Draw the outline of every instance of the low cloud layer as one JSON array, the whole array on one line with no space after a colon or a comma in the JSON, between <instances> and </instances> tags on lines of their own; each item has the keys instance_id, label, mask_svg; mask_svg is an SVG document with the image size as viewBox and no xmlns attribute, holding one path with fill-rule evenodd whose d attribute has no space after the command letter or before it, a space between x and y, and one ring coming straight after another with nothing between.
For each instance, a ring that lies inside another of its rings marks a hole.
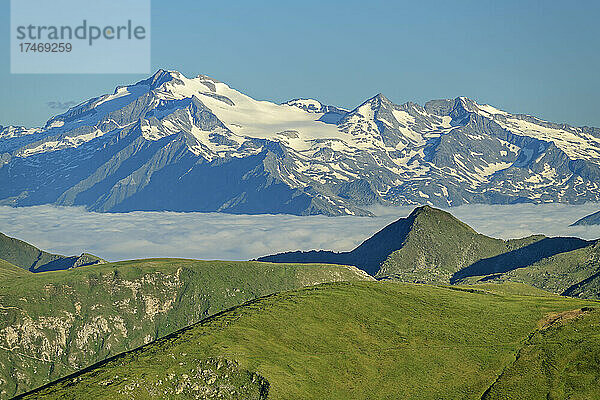
<instances>
[{"instance_id":1,"label":"low cloud layer","mask_svg":"<svg viewBox=\"0 0 600 400\"><path fill-rule=\"evenodd\" d=\"M291 250L330 249L338 251L350 250L377 231L397 219L408 215L412 209L408 207L385 208L379 207L373 209L378 217L328 217L318 216L302 217L286 215L233 215L213 213L138 212L118 214L90 213L79 207L40 206L20 208L0 206L0 232L29 242L45 250L68 255L90 252L111 261L151 257L178 257L206 259L246 260L277 252ZM558 204L497 206L477 205L456 207L449 210L456 216L480 232L494 237L507 238L521 237L540 232L552 236L576 236L588 239L600 238L600 226L588 227L568 227L576 220L600 209L600 204L572 206Z\"/></svg>"}]
</instances>

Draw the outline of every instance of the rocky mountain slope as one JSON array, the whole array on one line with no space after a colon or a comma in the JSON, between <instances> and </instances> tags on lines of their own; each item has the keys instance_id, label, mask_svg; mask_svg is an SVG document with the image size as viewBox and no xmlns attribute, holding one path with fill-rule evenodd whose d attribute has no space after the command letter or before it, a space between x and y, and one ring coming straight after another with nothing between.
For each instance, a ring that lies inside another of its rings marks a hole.
<instances>
[{"instance_id":1,"label":"rocky mountain slope","mask_svg":"<svg viewBox=\"0 0 600 400\"><path fill-rule=\"evenodd\" d=\"M600 299L600 263L599 242L569 237L548 237L536 235L521 239L501 240L480 234L445 211L426 206L415 209L408 217L400 219L381 230L352 251L339 253L328 251L291 252L262 257L258 260L273 262L310 262L354 265L379 279L390 279L408 282L457 284L462 283L484 282L489 280L522 282L554 293Z\"/></svg>"},{"instance_id":2,"label":"rocky mountain slope","mask_svg":"<svg viewBox=\"0 0 600 400\"><path fill-rule=\"evenodd\" d=\"M124 351L129 350L199 321L206 317L260 296L326 282L354 280L373 280L367 274L353 267L314 265L288 265L251 262L228 262L173 259L154 259L120 262L38 274L34 274L0 260L0 399L5 399L42 385Z\"/></svg>"},{"instance_id":3,"label":"rocky mountain slope","mask_svg":"<svg viewBox=\"0 0 600 400\"><path fill-rule=\"evenodd\" d=\"M466 98L429 101L423 106L409 102L398 106L379 93L350 111L308 99L297 99L281 104L255 100L221 82L203 75L190 79L177 72L161 70L148 79L116 89L113 93L94 98L50 119L43 128L0 127L0 203L21 206L40 204L83 205L94 211L112 212L138 210L210 211L237 213L274 213L342 215L370 215L364 207L374 204L400 205L421 204L452 206L470 203L566 202L600 201L600 129L551 123L528 115L511 114Z\"/></svg>"},{"instance_id":4,"label":"rocky mountain slope","mask_svg":"<svg viewBox=\"0 0 600 400\"><path fill-rule=\"evenodd\" d=\"M536 290L528 291L524 285L488 285L463 288L384 282L350 282L323 285L262 298L231 309L188 328L66 378L23 397L27 399L63 399L68 398L127 399L203 398L244 399L419 399L599 398L600 388L597 384L600 355L600 339L597 334L600 313L595 302L539 294Z\"/></svg>"},{"instance_id":5,"label":"rocky mountain slope","mask_svg":"<svg viewBox=\"0 0 600 400\"><path fill-rule=\"evenodd\" d=\"M88 265L92 265L106 263L103 259L85 252L79 256L65 256L49 253L41 250L30 244L18 239L12 238L0 233L0 259L19 267L34 272L39 272L55 270L61 270Z\"/></svg>"}]
</instances>

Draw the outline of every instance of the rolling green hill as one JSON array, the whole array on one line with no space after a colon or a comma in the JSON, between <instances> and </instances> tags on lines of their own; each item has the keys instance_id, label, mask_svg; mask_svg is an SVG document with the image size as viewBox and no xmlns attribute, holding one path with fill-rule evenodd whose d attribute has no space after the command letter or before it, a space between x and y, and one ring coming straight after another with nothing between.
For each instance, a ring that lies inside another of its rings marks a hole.
<instances>
[{"instance_id":1,"label":"rolling green hill","mask_svg":"<svg viewBox=\"0 0 600 400\"><path fill-rule=\"evenodd\" d=\"M600 339L596 332L600 314L598 303L549 295L519 284L447 287L387 282L349 282L328 284L267 296L233 308L185 329L42 388L23 397L27 399L182 399L205 398L240 399L449 399L565 398L562 393L574 399L599 398Z\"/></svg>"},{"instance_id":2,"label":"rolling green hill","mask_svg":"<svg viewBox=\"0 0 600 400\"><path fill-rule=\"evenodd\" d=\"M373 276L377 274L382 264L391 253L402 247L405 240L416 222L419 215L435 210L429 207L424 208L418 208L406 218L402 218L395 222L387 226L366 240L361 245L349 252L317 251L310 251L306 252L300 251L282 253L261 257L258 261L275 262L332 263L332 264L353 265L363 270Z\"/></svg>"},{"instance_id":3,"label":"rolling green hill","mask_svg":"<svg viewBox=\"0 0 600 400\"><path fill-rule=\"evenodd\" d=\"M381 279L395 279L408 282L437 283L452 283L461 276L479 275L511 270L518 267L527 265L540 259L561 252L587 246L589 242L576 238L550 238L540 235L536 235L521 239L504 240L493 238L480 234L445 211L425 206L414 211L414 221L400 248L388 255L375 276Z\"/></svg>"},{"instance_id":4,"label":"rolling green hill","mask_svg":"<svg viewBox=\"0 0 600 400\"><path fill-rule=\"evenodd\" d=\"M482 398L484 400L498 400L519 398L534 399L600 399L600 361L600 339L597 328L600 324L600 311L584 308L550 315L542 326L529 337L524 347L517 353L516 360L506 368L494 383L488 389Z\"/></svg>"},{"instance_id":5,"label":"rolling green hill","mask_svg":"<svg viewBox=\"0 0 600 400\"><path fill-rule=\"evenodd\" d=\"M560 253L536 262L528 266L501 273L497 273L480 276L470 276L459 281L463 283L494 282L512 281L525 283L556 293L567 296L600 299L600 241L588 246L568 252Z\"/></svg>"},{"instance_id":6,"label":"rolling green hill","mask_svg":"<svg viewBox=\"0 0 600 400\"><path fill-rule=\"evenodd\" d=\"M596 242L570 237L548 237L536 235L520 239L502 240L480 234L447 212L427 206L416 208L410 215L387 226L350 252L337 253L328 251L292 252L263 257L258 260L274 262L318 262L339 263L357 266L379 279L421 283L465 283L488 279L492 276L503 276L503 282L519 275L516 280L561 294L574 284L593 275L600 269L600 259L595 256ZM583 296L599 298L600 294L586 291ZM519 274L531 275L532 279L524 279Z\"/></svg>"},{"instance_id":7,"label":"rolling green hill","mask_svg":"<svg viewBox=\"0 0 600 400\"><path fill-rule=\"evenodd\" d=\"M30 275L31 273L8 262L0 259L0 280L9 279L16 277Z\"/></svg>"},{"instance_id":8,"label":"rolling green hill","mask_svg":"<svg viewBox=\"0 0 600 400\"><path fill-rule=\"evenodd\" d=\"M33 274L9 265L0 264L0 399L29 390L126 350L131 349L187 326L211 315L260 296L324 282L373 279L354 267L323 265L290 265L253 262L229 262L174 259L151 259L129 261Z\"/></svg>"},{"instance_id":9,"label":"rolling green hill","mask_svg":"<svg viewBox=\"0 0 600 400\"><path fill-rule=\"evenodd\" d=\"M5 235L0 232L0 259L4 260L18 267L34 272L38 272L54 270L62 270L87 265L97 264L106 262L99 257L85 253L79 256L71 256L69 257L50 253L43 251L28 243Z\"/></svg>"}]
</instances>

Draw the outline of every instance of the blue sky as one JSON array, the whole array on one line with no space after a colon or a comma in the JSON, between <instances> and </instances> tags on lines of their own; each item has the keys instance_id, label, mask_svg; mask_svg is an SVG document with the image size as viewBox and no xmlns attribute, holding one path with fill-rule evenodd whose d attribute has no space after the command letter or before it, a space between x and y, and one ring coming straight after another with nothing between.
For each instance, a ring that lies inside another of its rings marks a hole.
<instances>
[{"instance_id":1,"label":"blue sky","mask_svg":"<svg viewBox=\"0 0 600 400\"><path fill-rule=\"evenodd\" d=\"M152 68L176 69L189 76L206 73L256 98L279 102L298 97L311 97L337 106L353 107L380 91L397 104L407 101L423 102L435 98L451 98L464 95L509 111L533 114L552 121L584 125L600 126L598 94L600 90L600 48L597 29L600 7L598 1L410 1L299 1L208 2L196 0L154 0L152 10ZM0 0L0 54L0 125L40 125L59 111L48 106L49 102L78 102L113 90L115 86L141 80L143 75L11 75L9 55L9 0Z\"/></svg>"}]
</instances>

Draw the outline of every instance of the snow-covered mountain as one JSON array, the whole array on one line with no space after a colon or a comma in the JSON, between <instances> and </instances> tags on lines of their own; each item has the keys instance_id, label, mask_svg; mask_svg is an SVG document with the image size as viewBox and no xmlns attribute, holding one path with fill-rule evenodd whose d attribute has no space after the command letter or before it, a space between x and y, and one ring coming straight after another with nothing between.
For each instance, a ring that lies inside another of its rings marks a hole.
<instances>
[{"instance_id":1,"label":"snow-covered mountain","mask_svg":"<svg viewBox=\"0 0 600 400\"><path fill-rule=\"evenodd\" d=\"M221 82L203 75L190 79L177 72L161 70L148 79L85 102L49 120L43 128L0 127L0 203L19 206L43 204L84 205L92 210L107 212L142 210L213 211L236 213L274 213L344 215L369 215L365 207L373 204L454 206L468 203L567 202L600 201L600 129L551 123L528 115L511 114L466 98L430 101L423 106L411 102L396 106L381 93L350 111L308 99L297 99L281 104L255 100Z\"/></svg>"}]
</instances>

